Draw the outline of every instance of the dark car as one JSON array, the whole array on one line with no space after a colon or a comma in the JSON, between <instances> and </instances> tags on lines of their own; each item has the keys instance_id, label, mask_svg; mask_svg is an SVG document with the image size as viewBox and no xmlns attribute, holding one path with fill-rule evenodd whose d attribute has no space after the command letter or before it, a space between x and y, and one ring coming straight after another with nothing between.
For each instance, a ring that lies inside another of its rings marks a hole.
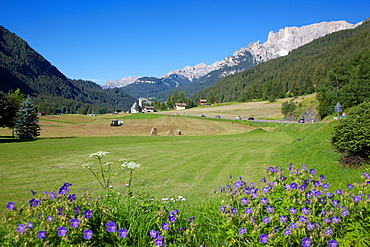
<instances>
[{"instance_id":1,"label":"dark car","mask_svg":"<svg viewBox=\"0 0 370 247\"><path fill-rule=\"evenodd\" d=\"M221 118L220 115L216 115L215 118Z\"/></svg>"},{"instance_id":2,"label":"dark car","mask_svg":"<svg viewBox=\"0 0 370 247\"><path fill-rule=\"evenodd\" d=\"M253 121L254 119L254 117L249 117L248 120Z\"/></svg>"},{"instance_id":3,"label":"dark car","mask_svg":"<svg viewBox=\"0 0 370 247\"><path fill-rule=\"evenodd\" d=\"M302 118L298 120L298 123L305 123L305 122L304 118Z\"/></svg>"}]
</instances>

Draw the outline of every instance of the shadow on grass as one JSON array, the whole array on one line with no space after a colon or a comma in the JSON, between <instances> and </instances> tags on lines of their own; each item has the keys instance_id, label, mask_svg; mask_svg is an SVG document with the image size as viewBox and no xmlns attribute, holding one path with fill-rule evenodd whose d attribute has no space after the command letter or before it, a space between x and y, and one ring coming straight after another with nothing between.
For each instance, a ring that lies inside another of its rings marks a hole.
<instances>
[{"instance_id":1,"label":"shadow on grass","mask_svg":"<svg viewBox=\"0 0 370 247\"><path fill-rule=\"evenodd\" d=\"M0 143L4 143L21 142L28 142L35 141L43 139L53 139L76 138L74 137L58 137L42 138L30 138L20 139L14 138L11 136L0 136Z\"/></svg>"},{"instance_id":2,"label":"shadow on grass","mask_svg":"<svg viewBox=\"0 0 370 247\"><path fill-rule=\"evenodd\" d=\"M37 139L32 138L18 139L11 136L0 136L0 143L4 143L19 142L25 142L34 141Z\"/></svg>"}]
</instances>

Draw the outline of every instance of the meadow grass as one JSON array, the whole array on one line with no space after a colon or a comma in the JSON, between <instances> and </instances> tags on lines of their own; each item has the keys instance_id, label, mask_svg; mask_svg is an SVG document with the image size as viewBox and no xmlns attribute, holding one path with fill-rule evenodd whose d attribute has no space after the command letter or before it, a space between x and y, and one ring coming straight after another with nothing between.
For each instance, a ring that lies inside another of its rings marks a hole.
<instances>
[{"instance_id":1,"label":"meadow grass","mask_svg":"<svg viewBox=\"0 0 370 247\"><path fill-rule=\"evenodd\" d=\"M118 169L120 158L126 158L142 165L142 168L137 171L133 185L134 190L146 191L157 197L175 197L180 195L186 197L190 200L198 200L202 198L212 196L212 192L227 181L230 173L236 176L242 176L248 181L258 181L264 173L263 168L273 165L280 166L285 166L290 163L299 164L304 163L327 175L329 181L335 185L343 186L354 181L359 169L348 169L337 163L338 155L331 149L329 140L331 124L291 124L233 121L229 121L230 126L248 125L248 130L241 134L201 136L117 136L101 137L53 138L41 138L31 141L15 141L3 142L0 149L2 160L0 167L2 189L0 203L5 203L16 198L28 199L30 189L41 191L47 189L54 189L62 183L67 182L74 184L73 188L78 189L86 187L97 193L103 192L93 177L86 169L82 169L82 164L90 161L89 154L99 151L107 151L112 153L107 157L107 161L113 161ZM128 175L124 173L114 180L114 186L119 190L124 190ZM222 123L229 120L219 120L195 119L210 125ZM175 118L185 122L190 118Z\"/></svg>"}]
</instances>

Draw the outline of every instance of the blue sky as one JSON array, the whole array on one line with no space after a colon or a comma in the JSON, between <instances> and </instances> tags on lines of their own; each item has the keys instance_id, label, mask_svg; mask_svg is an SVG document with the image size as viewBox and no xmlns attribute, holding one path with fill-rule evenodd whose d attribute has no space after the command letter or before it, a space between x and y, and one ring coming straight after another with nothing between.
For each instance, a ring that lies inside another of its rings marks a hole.
<instances>
[{"instance_id":1,"label":"blue sky","mask_svg":"<svg viewBox=\"0 0 370 247\"><path fill-rule=\"evenodd\" d=\"M160 76L177 69L202 63L210 64L232 54L238 49L258 40L265 43L269 31L275 31L288 26L301 26L326 21L344 20L354 24L370 17L370 0L343 1L339 0L293 0L289 1L269 0L252 1L248 0L186 0L124 0L118 1L102 0L2 0L1 6L0 25L17 34L68 77L74 79L90 79L100 84L107 80L116 80L128 76Z\"/></svg>"}]
</instances>

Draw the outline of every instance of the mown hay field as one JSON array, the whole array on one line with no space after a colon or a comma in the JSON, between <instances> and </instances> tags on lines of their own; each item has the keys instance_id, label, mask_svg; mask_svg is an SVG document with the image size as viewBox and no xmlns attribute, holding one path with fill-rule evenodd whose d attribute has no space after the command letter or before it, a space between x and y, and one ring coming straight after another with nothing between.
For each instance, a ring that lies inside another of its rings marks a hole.
<instances>
[{"instance_id":1,"label":"mown hay field","mask_svg":"<svg viewBox=\"0 0 370 247\"><path fill-rule=\"evenodd\" d=\"M73 183L72 189L79 194L82 188L89 188L93 193L100 194L104 192L90 172L81 165L87 162L94 162L89 155L98 151L110 152L105 161L113 161L118 172L121 158L126 158L142 165L142 167L134 172L133 189L138 192L146 192L155 197L175 197L180 195L192 200L199 200L211 195L218 186L229 183L229 176L243 176L246 181L258 182L264 175L264 167L277 165L285 168L291 161L297 165L304 163L324 174L328 174L328 181L338 184L345 184L358 179L352 174L357 174L358 170L348 170L337 163L338 156L330 146L330 124L288 124L270 123L176 116L164 116L153 114L120 114L114 115L83 116L79 115L46 116L40 117L41 137L31 141L14 140L10 138L11 132L6 129L0 129L0 153L1 157L0 170L0 203L30 198L30 190L40 191L56 189L66 182ZM114 178L113 185L118 191L125 191L129 175L120 169L121 174ZM118 119L125 122L123 126L115 127L110 126L111 119ZM182 130L182 136L167 136L167 130ZM150 136L150 130L154 127L158 129L158 136ZM236 104L233 109L239 109L240 105Z\"/></svg>"}]
</instances>

